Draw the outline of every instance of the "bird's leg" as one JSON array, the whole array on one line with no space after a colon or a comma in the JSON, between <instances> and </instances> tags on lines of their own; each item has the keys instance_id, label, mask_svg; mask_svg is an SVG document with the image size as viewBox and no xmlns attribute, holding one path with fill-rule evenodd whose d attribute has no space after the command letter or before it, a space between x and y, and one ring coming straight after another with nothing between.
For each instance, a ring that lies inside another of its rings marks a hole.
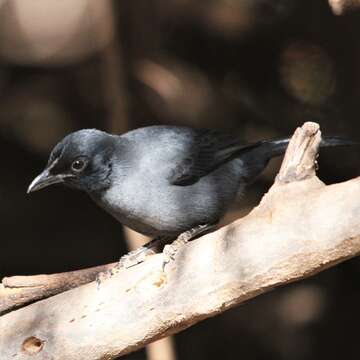
<instances>
[{"instance_id":1,"label":"bird's leg","mask_svg":"<svg viewBox=\"0 0 360 360\"><path fill-rule=\"evenodd\" d=\"M138 264L144 261L148 256L153 255L161 250L164 245L174 239L173 237L165 236L157 236L152 240L135 250L131 251L125 255L121 257L117 265L115 265L119 268L129 268Z\"/></svg>"},{"instance_id":2,"label":"bird's leg","mask_svg":"<svg viewBox=\"0 0 360 360\"><path fill-rule=\"evenodd\" d=\"M216 226L216 224L202 224L204 225L199 225L191 229L180 234L171 244L165 245L163 252L164 256L163 265L163 270L170 261L174 259L177 252L182 246L191 240L199 236L207 233L212 231Z\"/></svg>"},{"instance_id":3,"label":"bird's leg","mask_svg":"<svg viewBox=\"0 0 360 360\"><path fill-rule=\"evenodd\" d=\"M137 249L132 251L121 257L118 263L114 267L107 271L99 274L96 279L97 284L99 288L101 283L122 269L126 269L136 265L145 261L147 257L156 253L163 248L164 257L163 268L174 258L176 253L180 247L189 241L214 229L215 224L206 224L204 225L199 225L181 234L174 240L174 237L168 236L159 236ZM172 240L173 242L169 244Z\"/></svg>"},{"instance_id":4,"label":"bird's leg","mask_svg":"<svg viewBox=\"0 0 360 360\"><path fill-rule=\"evenodd\" d=\"M124 268L126 269L136 265L145 261L148 256L153 255L161 250L166 243L168 243L174 239L174 237L166 236L157 236L152 240L135 250L129 252L121 257L118 263L114 267L107 271L99 274L96 279L98 286L105 280L109 278L120 270Z\"/></svg>"}]
</instances>

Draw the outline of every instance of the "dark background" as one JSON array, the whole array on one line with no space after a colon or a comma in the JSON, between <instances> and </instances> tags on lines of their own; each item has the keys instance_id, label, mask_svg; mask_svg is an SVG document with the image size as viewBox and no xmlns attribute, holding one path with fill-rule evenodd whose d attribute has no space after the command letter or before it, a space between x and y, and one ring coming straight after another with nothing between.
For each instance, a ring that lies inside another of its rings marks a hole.
<instances>
[{"instance_id":1,"label":"dark background","mask_svg":"<svg viewBox=\"0 0 360 360\"><path fill-rule=\"evenodd\" d=\"M320 123L323 134L338 135L360 140L359 110L360 88L360 12L336 17L325 0L243 0L139 0L97 3L107 6L99 20L93 20L102 10L94 7L94 0L71 2L57 10L55 2L50 1L42 13L39 8L44 1L32 9L21 9L21 2L0 1L0 217L1 221L0 276L60 272L103 264L117 260L126 250L121 226L89 200L85 194L60 187L53 187L31 195L26 194L27 186L44 166L51 148L68 132L90 127L116 132L151 124L177 124L221 129L243 137L247 141L289 135L306 120ZM196 325L175 337L177 359L320 359L358 359L358 336L360 289L360 261L353 259L309 279L262 296L226 313ZM321 152L319 177L328 184L359 176L359 148L327 149ZM275 160L232 212L232 216L241 216L255 206L272 182L280 163ZM125 358L145 359L145 352L138 352ZM68 22L79 13L72 27ZM85 5L79 11L75 7L80 3Z\"/></svg>"}]
</instances>

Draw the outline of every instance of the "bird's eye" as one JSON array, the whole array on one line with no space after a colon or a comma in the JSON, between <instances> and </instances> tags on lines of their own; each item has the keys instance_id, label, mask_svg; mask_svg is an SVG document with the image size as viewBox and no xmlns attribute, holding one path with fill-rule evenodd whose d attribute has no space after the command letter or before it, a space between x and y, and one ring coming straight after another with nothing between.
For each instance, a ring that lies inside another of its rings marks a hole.
<instances>
[{"instance_id":1,"label":"bird's eye","mask_svg":"<svg viewBox=\"0 0 360 360\"><path fill-rule=\"evenodd\" d=\"M71 165L71 169L75 172L80 172L85 169L86 165L87 164L85 160L79 159L78 159L74 161L73 162Z\"/></svg>"}]
</instances>

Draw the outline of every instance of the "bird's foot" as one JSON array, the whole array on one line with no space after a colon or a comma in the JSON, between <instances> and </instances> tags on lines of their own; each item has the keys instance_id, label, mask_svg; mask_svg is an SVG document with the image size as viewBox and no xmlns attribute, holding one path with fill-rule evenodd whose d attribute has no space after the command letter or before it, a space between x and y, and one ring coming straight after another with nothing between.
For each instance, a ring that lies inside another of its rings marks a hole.
<instances>
[{"instance_id":1,"label":"bird's foot","mask_svg":"<svg viewBox=\"0 0 360 360\"><path fill-rule=\"evenodd\" d=\"M143 246L121 257L116 267L120 269L124 268L126 269L136 265L140 263L144 262L147 257L155 254L155 251L150 248L146 246Z\"/></svg>"},{"instance_id":2,"label":"bird's foot","mask_svg":"<svg viewBox=\"0 0 360 360\"><path fill-rule=\"evenodd\" d=\"M163 271L167 264L171 261L175 259L175 256L178 250L185 244L191 240L210 231L216 226L212 224L206 224L204 225L199 225L185 232L180 234L171 244L165 245L163 252L164 259L163 260Z\"/></svg>"},{"instance_id":3,"label":"bird's foot","mask_svg":"<svg viewBox=\"0 0 360 360\"><path fill-rule=\"evenodd\" d=\"M110 278L117 273L123 269L127 269L140 263L144 262L147 257L155 254L155 251L145 246L141 247L128 253L120 258L119 262L110 269L104 272L99 273L96 278L96 282L98 287L106 280Z\"/></svg>"},{"instance_id":4,"label":"bird's foot","mask_svg":"<svg viewBox=\"0 0 360 360\"><path fill-rule=\"evenodd\" d=\"M168 238L164 236L159 236L137 249L132 251L121 257L119 261L115 266L108 270L97 275L96 279L97 287L98 287L106 280L110 278L117 273L123 269L127 269L134 266L139 264L145 261L148 256L153 255L157 252L158 247L161 246L168 241Z\"/></svg>"},{"instance_id":5,"label":"bird's foot","mask_svg":"<svg viewBox=\"0 0 360 360\"><path fill-rule=\"evenodd\" d=\"M118 269L117 270L117 265L114 265L112 268L103 272L101 272L97 275L95 280L96 282L96 283L98 290L100 286L104 281L108 279L116 273Z\"/></svg>"}]
</instances>

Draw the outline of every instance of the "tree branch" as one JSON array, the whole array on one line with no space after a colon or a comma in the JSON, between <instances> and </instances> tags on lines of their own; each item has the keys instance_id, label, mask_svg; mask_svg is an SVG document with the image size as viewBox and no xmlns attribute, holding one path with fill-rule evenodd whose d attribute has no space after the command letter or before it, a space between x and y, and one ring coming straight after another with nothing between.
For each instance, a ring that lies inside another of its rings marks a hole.
<instances>
[{"instance_id":1,"label":"tree branch","mask_svg":"<svg viewBox=\"0 0 360 360\"><path fill-rule=\"evenodd\" d=\"M14 309L25 305L31 302L49 297L84 284L94 281L100 272L104 272L112 268L116 263L105 265L80 270L62 273L47 275L19 276L5 277L0 285L0 315Z\"/></svg>"},{"instance_id":2,"label":"tree branch","mask_svg":"<svg viewBox=\"0 0 360 360\"><path fill-rule=\"evenodd\" d=\"M275 287L307 277L339 262L354 256L360 252L360 178L334 185L326 186L314 175L314 161L321 134L316 124L306 123L293 137L277 180L258 206L247 216L219 230L191 242L179 250L174 261L162 270L162 254L154 255L138 266L122 271L103 283L98 290L95 283L87 284L4 315L0 319L0 344L1 358L7 359L26 360L31 353L37 359L87 360L108 359L134 351L157 339L180 331L203 319L213 316Z\"/></svg>"}]
</instances>

